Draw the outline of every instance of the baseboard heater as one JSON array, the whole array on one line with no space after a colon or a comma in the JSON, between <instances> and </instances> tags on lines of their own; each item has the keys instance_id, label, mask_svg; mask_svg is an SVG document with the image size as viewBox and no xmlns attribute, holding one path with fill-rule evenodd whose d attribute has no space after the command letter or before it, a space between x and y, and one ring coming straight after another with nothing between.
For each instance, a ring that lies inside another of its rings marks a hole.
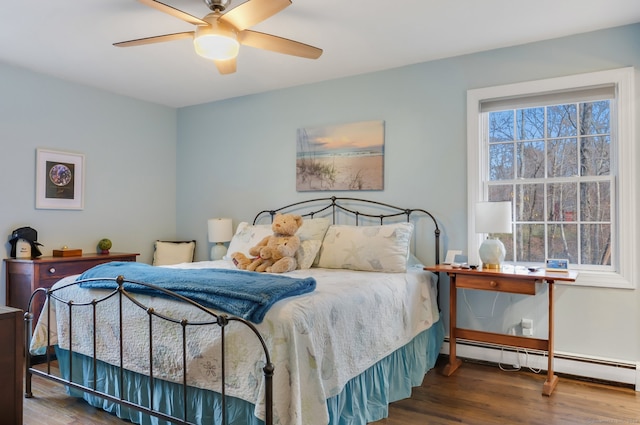
<instances>
[{"instance_id":1,"label":"baseboard heater","mask_svg":"<svg viewBox=\"0 0 640 425\"><path fill-rule=\"evenodd\" d=\"M580 379L587 379L605 383L633 388L640 392L640 363L631 362L584 356L554 351L554 371L558 374L570 376ZM458 357L500 365L506 368L514 368L529 369L533 371L546 371L548 359L545 352L465 340L456 339L456 353ZM441 354L449 354L449 338L445 336L445 342L441 350Z\"/></svg>"}]
</instances>

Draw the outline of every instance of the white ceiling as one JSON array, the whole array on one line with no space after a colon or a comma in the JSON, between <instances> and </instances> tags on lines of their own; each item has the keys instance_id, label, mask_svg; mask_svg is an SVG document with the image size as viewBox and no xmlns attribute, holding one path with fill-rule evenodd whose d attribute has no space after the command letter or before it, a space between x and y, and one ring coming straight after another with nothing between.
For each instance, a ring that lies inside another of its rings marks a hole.
<instances>
[{"instance_id":1,"label":"white ceiling","mask_svg":"<svg viewBox=\"0 0 640 425\"><path fill-rule=\"evenodd\" d=\"M320 47L325 51L318 60L304 59L242 46L237 62L238 73L220 76L213 64L195 54L190 39L122 49L111 45L115 42L194 29L192 25L133 0L0 0L2 5L0 16L0 61L16 65L71 81L163 105L181 107L390 68L442 58L640 22L640 0L294 0L290 7L250 29L269 33ZM206 15L209 11L202 0L162 0L167 4L198 17ZM232 8L245 0L235 0Z\"/></svg>"}]
</instances>

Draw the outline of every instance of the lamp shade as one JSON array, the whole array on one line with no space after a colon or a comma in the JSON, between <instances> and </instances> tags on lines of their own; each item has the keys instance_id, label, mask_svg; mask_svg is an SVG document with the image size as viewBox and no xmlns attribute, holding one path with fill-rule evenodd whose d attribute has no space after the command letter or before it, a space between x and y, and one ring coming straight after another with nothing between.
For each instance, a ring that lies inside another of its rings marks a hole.
<instances>
[{"instance_id":1,"label":"lamp shade","mask_svg":"<svg viewBox=\"0 0 640 425\"><path fill-rule=\"evenodd\" d=\"M512 233L512 205L510 201L504 202L483 202L476 204L475 219L475 231L478 233ZM483 264L483 268L494 269L499 269L506 255L506 251L503 243L497 238L488 238L484 240L479 249L479 255Z\"/></svg>"},{"instance_id":2,"label":"lamp shade","mask_svg":"<svg viewBox=\"0 0 640 425\"><path fill-rule=\"evenodd\" d=\"M232 219L228 218L213 218L208 220L208 238L209 242L215 243L222 242L226 242L231 241L233 236L232 227Z\"/></svg>"},{"instance_id":3,"label":"lamp shade","mask_svg":"<svg viewBox=\"0 0 640 425\"><path fill-rule=\"evenodd\" d=\"M512 204L509 200L502 202L481 202L476 204L475 219L475 229L476 233L512 233Z\"/></svg>"}]
</instances>

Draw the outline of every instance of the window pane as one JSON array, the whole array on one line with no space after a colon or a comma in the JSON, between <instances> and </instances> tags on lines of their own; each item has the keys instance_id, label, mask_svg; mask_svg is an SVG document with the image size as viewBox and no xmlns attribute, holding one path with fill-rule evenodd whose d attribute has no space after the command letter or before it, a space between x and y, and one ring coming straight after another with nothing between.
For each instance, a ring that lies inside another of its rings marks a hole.
<instances>
[{"instance_id":1,"label":"window pane","mask_svg":"<svg viewBox=\"0 0 640 425\"><path fill-rule=\"evenodd\" d=\"M581 226L581 264L611 265L611 226L607 224L586 224Z\"/></svg>"},{"instance_id":2,"label":"window pane","mask_svg":"<svg viewBox=\"0 0 640 425\"><path fill-rule=\"evenodd\" d=\"M581 139L580 153L581 167L581 176L601 176L610 174L610 136L595 136L593 137L585 137Z\"/></svg>"},{"instance_id":3,"label":"window pane","mask_svg":"<svg viewBox=\"0 0 640 425\"><path fill-rule=\"evenodd\" d=\"M577 232L578 228L577 224L548 224L548 258L562 258L567 259L572 263L577 263L578 255L578 241Z\"/></svg>"},{"instance_id":4,"label":"window pane","mask_svg":"<svg viewBox=\"0 0 640 425\"><path fill-rule=\"evenodd\" d=\"M547 159L547 169L548 177L561 177L578 176L577 138L553 140L548 142Z\"/></svg>"},{"instance_id":5,"label":"window pane","mask_svg":"<svg viewBox=\"0 0 640 425\"><path fill-rule=\"evenodd\" d=\"M488 188L488 201L496 202L499 201L513 201L513 185L493 185Z\"/></svg>"},{"instance_id":6,"label":"window pane","mask_svg":"<svg viewBox=\"0 0 640 425\"><path fill-rule=\"evenodd\" d=\"M610 101L606 100L607 101L589 102L580 104L581 125L581 135L610 134Z\"/></svg>"},{"instance_id":7,"label":"window pane","mask_svg":"<svg viewBox=\"0 0 640 425\"><path fill-rule=\"evenodd\" d=\"M510 180L514 178L514 172L513 143L493 144L489 146L489 158L490 180Z\"/></svg>"},{"instance_id":8,"label":"window pane","mask_svg":"<svg viewBox=\"0 0 640 425\"><path fill-rule=\"evenodd\" d=\"M548 221L565 221L572 222L577 221L577 183L550 183L547 187L547 210Z\"/></svg>"},{"instance_id":9,"label":"window pane","mask_svg":"<svg viewBox=\"0 0 640 425\"><path fill-rule=\"evenodd\" d=\"M517 157L518 165L517 178L544 178L544 142L526 142L522 143L517 143Z\"/></svg>"},{"instance_id":10,"label":"window pane","mask_svg":"<svg viewBox=\"0 0 640 425\"><path fill-rule=\"evenodd\" d=\"M572 136L577 136L577 109L576 104L567 104L563 105L551 106L547 108L548 119L547 130L547 137L552 138Z\"/></svg>"},{"instance_id":11,"label":"window pane","mask_svg":"<svg viewBox=\"0 0 640 425\"><path fill-rule=\"evenodd\" d=\"M516 220L521 222L524 221L544 221L544 184L518 184L516 187Z\"/></svg>"},{"instance_id":12,"label":"window pane","mask_svg":"<svg viewBox=\"0 0 640 425\"><path fill-rule=\"evenodd\" d=\"M580 204L581 214L581 220L587 222L609 222L611 219L611 213L610 182L587 182L580 184L580 194L581 200Z\"/></svg>"},{"instance_id":13,"label":"window pane","mask_svg":"<svg viewBox=\"0 0 640 425\"><path fill-rule=\"evenodd\" d=\"M516 140L525 140L540 139L544 137L544 108L533 108L516 110Z\"/></svg>"},{"instance_id":14,"label":"window pane","mask_svg":"<svg viewBox=\"0 0 640 425\"><path fill-rule=\"evenodd\" d=\"M489 142L491 143L505 141L510 141L514 140L513 134L514 128L514 121L513 110L508 110L510 111L494 112L489 114Z\"/></svg>"},{"instance_id":15,"label":"window pane","mask_svg":"<svg viewBox=\"0 0 640 425\"><path fill-rule=\"evenodd\" d=\"M544 239L544 224L517 224L516 229L517 261L530 262L543 262L546 258L545 254Z\"/></svg>"},{"instance_id":16,"label":"window pane","mask_svg":"<svg viewBox=\"0 0 640 425\"><path fill-rule=\"evenodd\" d=\"M514 261L513 254L514 253L513 246L513 234L493 234L492 236L496 237L502 242L505 247L505 257L504 261Z\"/></svg>"}]
</instances>

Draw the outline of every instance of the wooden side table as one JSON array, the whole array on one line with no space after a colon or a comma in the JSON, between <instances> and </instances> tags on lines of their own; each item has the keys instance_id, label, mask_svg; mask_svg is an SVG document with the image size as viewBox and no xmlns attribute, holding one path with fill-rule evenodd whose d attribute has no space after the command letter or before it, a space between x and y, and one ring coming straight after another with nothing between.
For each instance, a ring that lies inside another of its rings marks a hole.
<instances>
[{"instance_id":1,"label":"wooden side table","mask_svg":"<svg viewBox=\"0 0 640 425\"><path fill-rule=\"evenodd\" d=\"M19 259L13 258L5 259L6 265L6 299L7 305L27 311L30 296L37 288L49 288L59 280L67 276L81 273L99 264L114 261L136 261L137 253L111 253L109 254L86 254L79 256L59 257L45 256L34 259ZM32 311L34 315L33 320L33 325L35 328L45 297L36 297Z\"/></svg>"},{"instance_id":2,"label":"wooden side table","mask_svg":"<svg viewBox=\"0 0 640 425\"><path fill-rule=\"evenodd\" d=\"M449 313L450 351L449 362L442 371L444 375L449 376L455 372L461 364L461 360L456 357L456 342L457 338L494 344L548 351L548 365L547 378L543 386L542 394L550 396L557 384L558 379L553 370L554 310L553 288L556 281L575 282L578 273L574 271L553 273L542 269L531 273L526 269L520 270L510 266L504 266L500 270L490 269L469 269L455 268L445 265L436 265L424 269L434 272L446 273L450 278L450 298ZM457 288L473 289L531 295L535 295L540 285L544 283L548 284L548 310L549 330L547 339L542 339L480 331L458 328L456 324L457 302Z\"/></svg>"}]
</instances>

